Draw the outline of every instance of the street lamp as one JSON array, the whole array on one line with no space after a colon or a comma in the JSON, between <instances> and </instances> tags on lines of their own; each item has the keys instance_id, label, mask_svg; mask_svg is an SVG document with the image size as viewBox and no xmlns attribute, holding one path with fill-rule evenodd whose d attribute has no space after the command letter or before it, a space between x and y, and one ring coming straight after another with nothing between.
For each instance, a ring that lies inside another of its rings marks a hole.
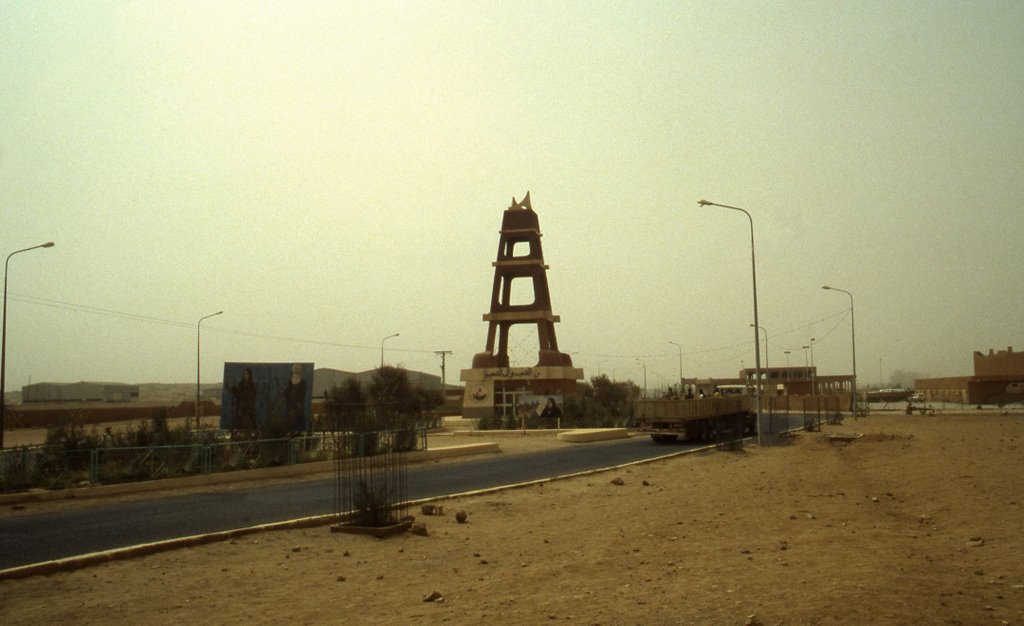
<instances>
[{"instance_id":1,"label":"street lamp","mask_svg":"<svg viewBox=\"0 0 1024 626\"><path fill-rule=\"evenodd\" d=\"M381 342L381 362L380 367L383 368L384 366L384 342L388 339L399 336L401 334L397 332L393 334L383 338Z\"/></svg>"},{"instance_id":2,"label":"street lamp","mask_svg":"<svg viewBox=\"0 0 1024 626\"><path fill-rule=\"evenodd\" d=\"M770 383L770 369L768 355L768 337L767 330L763 327L754 327L761 331L764 335L765 349L764 370L765 368L765 382L766 384ZM769 396L772 408L769 409L769 415L768 419L769 423L769 432L774 433L774 423L773 419L774 415L774 404L775 388L770 388ZM760 380L758 384L760 385Z\"/></svg>"},{"instance_id":3,"label":"street lamp","mask_svg":"<svg viewBox=\"0 0 1024 626\"><path fill-rule=\"evenodd\" d=\"M808 359L808 350L810 347L810 345L804 345L800 347L803 349L805 357L805 362L804 379L806 380L810 375L810 371ZM813 396L813 389L811 394Z\"/></svg>"},{"instance_id":4,"label":"street lamp","mask_svg":"<svg viewBox=\"0 0 1024 626\"><path fill-rule=\"evenodd\" d=\"M680 386L679 391L681 397L683 393L682 356L682 352L681 345L673 341L668 341L668 343L676 346L678 350L679 354L679 384Z\"/></svg>"},{"instance_id":5,"label":"street lamp","mask_svg":"<svg viewBox=\"0 0 1024 626\"><path fill-rule=\"evenodd\" d=\"M5 395L5 375L6 353L6 322L7 300L7 271L10 258L16 254L40 248L49 248L55 245L52 241L46 243L15 251L11 253L6 257L4 275L3 309L2 336L0 350L0 451L4 446L4 436L6 404Z\"/></svg>"},{"instance_id":6,"label":"street lamp","mask_svg":"<svg viewBox=\"0 0 1024 626\"><path fill-rule=\"evenodd\" d=\"M755 344L755 375L760 383L761 370L760 351L758 331L759 321L756 282L756 269L753 222L750 214L743 208L715 203L703 199L698 201L699 206L713 206L742 212L747 216L750 227L751 253L753 296L753 304ZM756 395L757 442L760 446L762 442L761 433L761 402L760 385L756 385L755 389Z\"/></svg>"},{"instance_id":7,"label":"street lamp","mask_svg":"<svg viewBox=\"0 0 1024 626\"><path fill-rule=\"evenodd\" d=\"M765 378L766 382L770 380L768 352L768 335L766 329L762 326L755 326L762 332L764 336L765 348L765 357L764 362ZM756 325L751 324L752 327Z\"/></svg>"},{"instance_id":8,"label":"street lamp","mask_svg":"<svg viewBox=\"0 0 1024 626\"><path fill-rule=\"evenodd\" d=\"M856 358L854 314L854 304L853 297L851 293L842 289L826 286L821 287L825 290L832 290L844 293L850 298L851 326L852 348L852 357L853 377L851 409L852 413L856 418L857 412L856 377Z\"/></svg>"},{"instance_id":9,"label":"street lamp","mask_svg":"<svg viewBox=\"0 0 1024 626\"><path fill-rule=\"evenodd\" d=\"M812 395L817 395L816 378L816 371L814 363L814 345L815 339L813 336L810 340L810 346L809 344L810 352L811 380L812 384Z\"/></svg>"},{"instance_id":10,"label":"street lamp","mask_svg":"<svg viewBox=\"0 0 1024 626\"><path fill-rule=\"evenodd\" d=\"M200 404L200 341L201 337L200 333L201 327L201 322L206 319L222 314L223 310L207 315L200 318L197 323L197 374L196 397L196 410L195 414L196 422L196 429L200 429L200 419L201 415Z\"/></svg>"}]
</instances>

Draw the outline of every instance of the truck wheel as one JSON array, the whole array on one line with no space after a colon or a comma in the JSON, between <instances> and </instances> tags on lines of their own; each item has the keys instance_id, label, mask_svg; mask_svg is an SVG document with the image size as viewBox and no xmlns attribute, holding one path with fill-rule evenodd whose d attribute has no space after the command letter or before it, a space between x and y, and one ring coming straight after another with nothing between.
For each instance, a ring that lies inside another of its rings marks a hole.
<instances>
[{"instance_id":1,"label":"truck wheel","mask_svg":"<svg viewBox=\"0 0 1024 626\"><path fill-rule=\"evenodd\" d=\"M677 435L671 434L652 434L651 436L652 440L656 443L672 443L677 441Z\"/></svg>"}]
</instances>

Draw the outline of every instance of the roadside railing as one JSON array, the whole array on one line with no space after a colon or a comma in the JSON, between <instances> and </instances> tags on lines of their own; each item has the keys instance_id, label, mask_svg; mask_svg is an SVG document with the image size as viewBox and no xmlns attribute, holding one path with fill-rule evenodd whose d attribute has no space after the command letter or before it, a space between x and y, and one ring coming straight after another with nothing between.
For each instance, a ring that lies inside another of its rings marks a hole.
<instances>
[{"instance_id":1,"label":"roadside railing","mask_svg":"<svg viewBox=\"0 0 1024 626\"><path fill-rule=\"evenodd\" d=\"M390 451L426 450L427 427L401 430L360 433L328 432L294 438L232 441L226 440L212 443L70 450L48 446L30 446L7 449L0 452L0 493L33 488L60 489L88 484L113 484L332 460L349 456L368 456Z\"/></svg>"}]
</instances>

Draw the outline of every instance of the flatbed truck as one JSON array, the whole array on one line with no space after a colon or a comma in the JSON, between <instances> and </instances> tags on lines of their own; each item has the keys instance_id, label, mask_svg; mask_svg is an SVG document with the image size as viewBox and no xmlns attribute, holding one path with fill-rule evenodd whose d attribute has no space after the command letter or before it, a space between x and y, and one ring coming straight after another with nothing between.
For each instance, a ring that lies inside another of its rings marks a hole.
<instances>
[{"instance_id":1,"label":"flatbed truck","mask_svg":"<svg viewBox=\"0 0 1024 626\"><path fill-rule=\"evenodd\" d=\"M633 424L638 432L648 433L655 443L667 443L682 439L698 442L714 441L725 435L739 436L756 432L756 400L749 396L711 397L687 399L641 399L634 401L634 411Z\"/></svg>"}]
</instances>

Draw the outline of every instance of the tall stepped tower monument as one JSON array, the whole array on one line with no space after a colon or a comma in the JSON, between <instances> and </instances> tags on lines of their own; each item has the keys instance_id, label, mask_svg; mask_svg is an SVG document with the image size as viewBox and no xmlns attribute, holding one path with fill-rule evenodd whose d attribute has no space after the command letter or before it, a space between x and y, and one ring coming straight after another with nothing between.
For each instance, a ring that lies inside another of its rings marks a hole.
<instances>
[{"instance_id":1,"label":"tall stepped tower monument","mask_svg":"<svg viewBox=\"0 0 1024 626\"><path fill-rule=\"evenodd\" d=\"M511 417L521 410L553 397L560 403L565 394L576 392L576 381L583 378L583 369L573 367L571 356L558 350L554 323L561 321L553 314L546 273L548 266L544 263L538 217L531 207L529 191L522 201L512 200L512 204L504 211L492 287L490 311L482 316L488 327L485 351L474 355L471 369L462 369L461 380L466 383L463 418ZM518 323L536 326L539 347L537 364L527 367L510 367L509 350L509 330ZM517 295L525 288L532 289L533 299L529 303L518 297L515 305L512 298L514 281Z\"/></svg>"}]
</instances>

